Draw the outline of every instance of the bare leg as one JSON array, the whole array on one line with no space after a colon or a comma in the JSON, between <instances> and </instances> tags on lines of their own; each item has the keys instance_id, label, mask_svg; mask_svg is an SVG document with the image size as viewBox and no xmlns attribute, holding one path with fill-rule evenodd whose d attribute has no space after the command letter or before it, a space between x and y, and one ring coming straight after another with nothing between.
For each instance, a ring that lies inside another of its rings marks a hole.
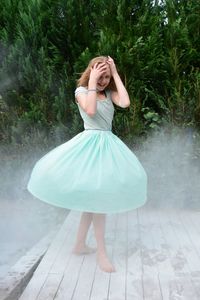
<instances>
[{"instance_id":1,"label":"bare leg","mask_svg":"<svg viewBox=\"0 0 200 300\"><path fill-rule=\"evenodd\" d=\"M110 262L106 252L105 241L105 237L104 239L105 233L105 222L106 218L105 214L95 214L97 213L93 214L93 222L95 235L97 243L97 261L101 269L106 272L115 272L115 269L111 262Z\"/></svg>"},{"instance_id":2,"label":"bare leg","mask_svg":"<svg viewBox=\"0 0 200 300\"><path fill-rule=\"evenodd\" d=\"M88 254L92 253L96 251L96 249L88 247L86 244L86 239L88 231L92 221L92 213L85 212L83 213L82 213L78 230L76 241L73 251L74 254L78 254L79 255L84 254Z\"/></svg>"}]
</instances>

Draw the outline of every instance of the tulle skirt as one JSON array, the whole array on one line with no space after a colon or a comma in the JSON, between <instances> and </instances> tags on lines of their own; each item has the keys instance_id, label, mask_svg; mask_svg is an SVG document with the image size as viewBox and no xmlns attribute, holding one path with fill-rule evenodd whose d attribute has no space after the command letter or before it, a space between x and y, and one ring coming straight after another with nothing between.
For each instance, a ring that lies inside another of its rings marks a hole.
<instances>
[{"instance_id":1,"label":"tulle skirt","mask_svg":"<svg viewBox=\"0 0 200 300\"><path fill-rule=\"evenodd\" d=\"M144 205L147 198L147 175L141 164L135 155L112 131L98 130L84 130L65 143L55 148L49 152L38 161L34 167L28 183L28 190L36 197L52 205L69 209L86 212L107 213L116 213L128 211Z\"/></svg>"}]
</instances>

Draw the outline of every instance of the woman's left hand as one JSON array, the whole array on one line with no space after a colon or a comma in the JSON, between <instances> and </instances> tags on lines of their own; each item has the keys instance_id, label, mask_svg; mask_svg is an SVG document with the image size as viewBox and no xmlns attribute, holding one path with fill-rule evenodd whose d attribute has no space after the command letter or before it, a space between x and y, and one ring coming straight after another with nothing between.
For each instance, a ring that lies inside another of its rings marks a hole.
<instances>
[{"instance_id":1,"label":"woman's left hand","mask_svg":"<svg viewBox=\"0 0 200 300\"><path fill-rule=\"evenodd\" d=\"M113 59L109 56L108 57L107 63L109 64L111 72L111 74L113 77L116 73L117 75L117 70Z\"/></svg>"}]
</instances>

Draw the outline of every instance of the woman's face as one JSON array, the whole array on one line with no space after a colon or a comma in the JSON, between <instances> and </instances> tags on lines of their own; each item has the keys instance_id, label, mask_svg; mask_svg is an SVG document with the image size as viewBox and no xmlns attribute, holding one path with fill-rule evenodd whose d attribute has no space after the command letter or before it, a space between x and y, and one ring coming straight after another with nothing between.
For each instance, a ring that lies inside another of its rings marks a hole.
<instances>
[{"instance_id":1,"label":"woman's face","mask_svg":"<svg viewBox=\"0 0 200 300\"><path fill-rule=\"evenodd\" d=\"M105 71L101 76L97 82L97 89L100 91L106 90L105 89L108 85L110 82L111 77L111 73L109 65L108 65Z\"/></svg>"}]
</instances>

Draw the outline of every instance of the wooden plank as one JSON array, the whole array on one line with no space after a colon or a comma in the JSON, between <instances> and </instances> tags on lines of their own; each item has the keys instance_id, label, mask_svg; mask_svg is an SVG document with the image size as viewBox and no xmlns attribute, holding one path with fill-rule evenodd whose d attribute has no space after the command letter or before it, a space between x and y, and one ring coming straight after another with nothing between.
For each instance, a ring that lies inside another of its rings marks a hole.
<instances>
[{"instance_id":1,"label":"wooden plank","mask_svg":"<svg viewBox=\"0 0 200 300\"><path fill-rule=\"evenodd\" d=\"M194 244L193 245L193 240L197 241L198 239L199 241L199 234L198 232L194 233L192 229L192 225L188 217L191 213L188 213L184 215L183 211L184 218L181 211L177 212L177 211L170 214L173 215L175 219L176 217L176 222L178 222L178 226L175 227L176 234L184 254L187 258L187 262L189 267L190 275L199 271L200 269L200 255L199 251L195 251L197 250ZM186 227L186 222L189 227L189 231L187 225Z\"/></svg>"},{"instance_id":2,"label":"wooden plank","mask_svg":"<svg viewBox=\"0 0 200 300\"><path fill-rule=\"evenodd\" d=\"M165 241L165 246L167 251L170 258L170 260L168 266L164 275L166 279L165 279L168 283L169 289L169 294L163 293L163 299L179 299L180 297L180 288L179 284L177 280L179 274L177 269L176 268L176 256L178 252L177 248L176 239L169 220L163 213L163 212L158 210L157 213L157 218L159 219L161 228ZM169 212L166 211L166 214L171 213L171 211Z\"/></svg>"},{"instance_id":3,"label":"wooden plank","mask_svg":"<svg viewBox=\"0 0 200 300\"><path fill-rule=\"evenodd\" d=\"M142 274L141 250L141 245L139 229L138 216L138 209L134 210L127 213L128 225L128 238L127 265L127 270L126 293L126 299L129 300L135 299L139 300L143 300Z\"/></svg>"},{"instance_id":4,"label":"wooden plank","mask_svg":"<svg viewBox=\"0 0 200 300\"><path fill-rule=\"evenodd\" d=\"M98 300L107 299L108 297L109 288L110 282L110 278L111 274L103 272L97 265L94 276L94 280L92 284L91 294L90 296L90 300ZM105 237L107 252L109 257L113 262L114 256L114 250L113 252L116 235L117 214L113 214L115 215L109 215L107 216L106 229Z\"/></svg>"},{"instance_id":5,"label":"wooden plank","mask_svg":"<svg viewBox=\"0 0 200 300\"><path fill-rule=\"evenodd\" d=\"M168 279L173 278L174 274L173 269L170 262L170 256L168 250L168 246L166 243L163 231L161 230L159 217L158 216L159 210L157 209L151 209L148 214L149 219L149 226L151 233L153 241L154 248L153 259L157 266L159 281L160 282L162 298L165 299L170 299L170 283Z\"/></svg>"},{"instance_id":6,"label":"wooden plank","mask_svg":"<svg viewBox=\"0 0 200 300\"><path fill-rule=\"evenodd\" d=\"M109 274L100 270L96 263L96 254L78 256L71 254L72 247L75 241L76 233L79 223L80 213L71 212L56 236L19 300L69 300L123 300L142 299L149 300L186 300L190 299L195 300L200 299L200 241L199 236L200 230L197 226L199 214L189 211L174 212L170 211L143 207L132 212L107 216L106 242L110 257L112 257L117 272ZM89 245L95 245L94 233L91 227L88 237Z\"/></svg>"},{"instance_id":7,"label":"wooden plank","mask_svg":"<svg viewBox=\"0 0 200 300\"><path fill-rule=\"evenodd\" d=\"M85 293L88 294L88 287L90 291L90 287L91 289L89 282L91 278L92 274L92 269L96 267L96 265L95 254L85 255L77 255L71 254L67 264L64 271L60 284L54 299L58 300L69 299L75 299L76 295L75 296L77 286L79 281L79 279L80 275L82 280L83 278L81 274L82 273L83 274L84 272L87 283L87 289L84 289L84 294ZM90 241L92 233L92 232L91 228L88 233L88 241ZM86 270L90 270L89 274Z\"/></svg>"},{"instance_id":8,"label":"wooden plank","mask_svg":"<svg viewBox=\"0 0 200 300\"><path fill-rule=\"evenodd\" d=\"M172 267L174 270L174 274L169 281L169 295L165 295L164 299L168 299L168 296L177 298L178 299L193 299L197 299L194 290L190 277L188 273L188 269L187 260L178 241L178 238L176 234L176 228L178 224L176 218L171 211L164 214L157 213L160 220L165 239L168 246L168 250L170 254ZM166 276L166 280L168 280L169 276Z\"/></svg>"},{"instance_id":9,"label":"wooden plank","mask_svg":"<svg viewBox=\"0 0 200 300\"><path fill-rule=\"evenodd\" d=\"M179 212L179 216L180 220L182 223L182 225L187 233L188 237L193 248L196 252L196 253L200 258L200 237L199 239L200 233L200 222L199 217L200 219L200 213L195 211L185 211L183 210ZM200 275L200 272L196 273L196 272L194 273Z\"/></svg>"},{"instance_id":10,"label":"wooden plank","mask_svg":"<svg viewBox=\"0 0 200 300\"><path fill-rule=\"evenodd\" d=\"M151 212L148 208L142 207L139 211L139 222L141 246L142 269L143 275L142 273L143 291L144 299L147 300L161 300L162 298L162 294L160 282L158 274L158 269L157 262L155 259L155 254L156 248L155 250L154 242L152 236L152 228L150 227L149 220L149 215Z\"/></svg>"},{"instance_id":11,"label":"wooden plank","mask_svg":"<svg viewBox=\"0 0 200 300\"><path fill-rule=\"evenodd\" d=\"M79 212L79 214L72 212L71 213L72 215L70 219L71 221L70 228L71 226L70 232L64 236L63 235L64 242L58 253L50 269L49 270L49 274L60 274L62 277L66 269L72 254L72 249L75 243L77 231L78 229L81 215Z\"/></svg>"},{"instance_id":12,"label":"wooden plank","mask_svg":"<svg viewBox=\"0 0 200 300\"><path fill-rule=\"evenodd\" d=\"M28 285L20 297L19 300L33 300L37 299L37 297L39 293L41 288L44 284L46 280L47 276L47 274L43 273L41 273L36 276L33 275L33 276Z\"/></svg>"},{"instance_id":13,"label":"wooden plank","mask_svg":"<svg viewBox=\"0 0 200 300\"><path fill-rule=\"evenodd\" d=\"M63 236L64 242L55 260L54 261L52 266L47 275L47 276L46 280L39 293L37 297L37 300L43 300L43 299L47 300L54 299L55 295L56 295L61 282L64 275L63 275L68 265L71 256L72 246L74 244L74 240L79 221L77 218L76 222L67 237Z\"/></svg>"},{"instance_id":14,"label":"wooden plank","mask_svg":"<svg viewBox=\"0 0 200 300\"><path fill-rule=\"evenodd\" d=\"M180 289L180 282L184 279L184 283L191 292L192 296L194 294L189 277L185 278L180 277L180 271L176 274L174 270L174 263L170 263L174 261L174 252L176 251L177 245L173 243L175 243L176 236L174 231L170 224L170 220L162 213L158 210L153 210L155 211L151 211L150 217L150 221L153 226L153 230L155 247L157 251L156 257L158 262L159 276L161 284L162 293L163 299L168 299L171 297L183 297L179 299L184 299L186 292L183 294L181 294ZM164 224L165 229L168 223L170 227L166 232L162 230L162 227L160 223ZM166 214L172 215L171 211ZM170 236L171 237L167 239L166 236ZM171 233L169 232L171 228Z\"/></svg>"},{"instance_id":15,"label":"wooden plank","mask_svg":"<svg viewBox=\"0 0 200 300\"><path fill-rule=\"evenodd\" d=\"M116 236L113 254L114 252L114 264L117 272L111 273L110 281L110 284L108 298L110 300L118 300L125 299L126 297L126 283L127 263L126 259L127 257L127 213L122 213L118 215L116 227Z\"/></svg>"},{"instance_id":16,"label":"wooden plank","mask_svg":"<svg viewBox=\"0 0 200 300\"><path fill-rule=\"evenodd\" d=\"M57 291L59 285L61 280L61 278L60 274L48 274L48 276L45 281L43 286L42 287L42 288L36 299L39 300L53 300Z\"/></svg>"},{"instance_id":17,"label":"wooden plank","mask_svg":"<svg viewBox=\"0 0 200 300\"><path fill-rule=\"evenodd\" d=\"M76 212L72 211L74 212L70 212L54 241L45 256L38 268L37 270L37 274L40 273L45 273L50 272L54 264L54 263L58 256L62 248L66 243L69 238L73 236L72 232L76 232L75 231L78 226L78 224L80 217L80 212Z\"/></svg>"},{"instance_id":18,"label":"wooden plank","mask_svg":"<svg viewBox=\"0 0 200 300\"><path fill-rule=\"evenodd\" d=\"M85 256L80 256L72 255L70 259L69 263L66 269L63 277L60 283L60 285L58 289L54 299L58 300L68 299L72 299L77 283L82 265L85 258Z\"/></svg>"},{"instance_id":19,"label":"wooden plank","mask_svg":"<svg viewBox=\"0 0 200 300\"><path fill-rule=\"evenodd\" d=\"M96 262L96 254L89 254L91 255L86 255L83 261L79 274L78 279L74 293L72 299L74 300L85 299L89 299L90 297L92 286L94 279L96 267L97 267Z\"/></svg>"},{"instance_id":20,"label":"wooden plank","mask_svg":"<svg viewBox=\"0 0 200 300\"><path fill-rule=\"evenodd\" d=\"M189 234L188 236L187 232L184 227L182 222L180 222L180 214L181 210L178 211L180 212L172 211L169 217L171 221L171 222L175 222L172 224L177 226L173 226L174 231L176 236L180 251L181 251L185 266L186 272L187 273L183 272L184 281L182 280L183 281L182 286L183 287L182 292L183 298L185 297L184 296L189 299L199 299L198 293L192 280L191 273L191 269L195 268L195 261L199 263L199 261L198 257L196 257L193 247L191 247L190 240L188 240ZM192 256L189 255L189 252L192 252Z\"/></svg>"},{"instance_id":21,"label":"wooden plank","mask_svg":"<svg viewBox=\"0 0 200 300\"><path fill-rule=\"evenodd\" d=\"M48 281L46 285L45 284L49 273L57 257L59 257L59 253L61 249L67 238L71 237L71 231L73 228L73 223L76 218L77 220L77 218L79 214L72 214L70 213L67 217L63 225L60 229L54 240L50 246L38 267L32 277L29 283L19 299L20 300L34 300L38 298L44 286L48 285ZM54 286L55 292L57 289L56 285ZM51 294L52 292L53 286L52 288L51 286Z\"/></svg>"},{"instance_id":22,"label":"wooden plank","mask_svg":"<svg viewBox=\"0 0 200 300\"><path fill-rule=\"evenodd\" d=\"M194 226L193 222L197 215L199 218L199 214L194 211L184 212L186 211L179 211L177 217L180 221L180 225L184 230L184 236L180 234L179 233L180 239L180 243L184 242L183 245L183 250L185 253L189 265L190 271L190 275L192 283L196 292L198 300L200 297L200 244L200 240L199 235L200 231L198 226Z\"/></svg>"}]
</instances>

